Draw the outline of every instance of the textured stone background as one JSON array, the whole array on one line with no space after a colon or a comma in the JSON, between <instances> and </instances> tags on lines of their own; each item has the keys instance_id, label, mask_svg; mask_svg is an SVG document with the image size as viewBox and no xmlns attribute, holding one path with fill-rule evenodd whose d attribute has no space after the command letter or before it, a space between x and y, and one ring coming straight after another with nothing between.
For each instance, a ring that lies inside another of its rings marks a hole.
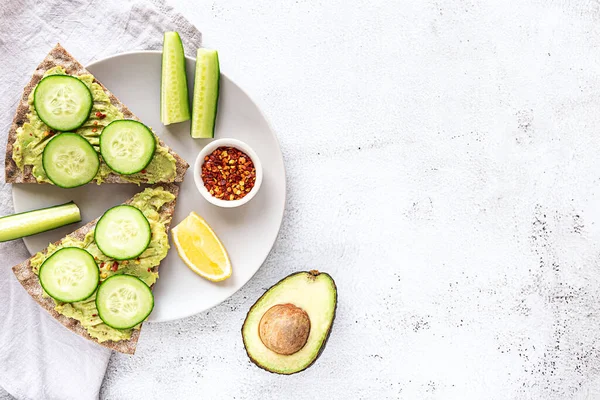
<instances>
[{"instance_id":1,"label":"textured stone background","mask_svg":"<svg viewBox=\"0 0 600 400\"><path fill-rule=\"evenodd\" d=\"M596 1L421 1L303 1L203 2L175 0L171 3L202 31L205 45L219 49L223 71L249 92L269 117L280 139L288 174L288 204L280 236L267 262L244 288L225 303L205 313L178 322L146 325L135 357L113 354L102 392L102 399L170 398L243 399L600 399L600 223L600 4ZM289 273L313 267L332 273L339 287L338 316L325 352L311 369L290 377L275 376L253 366L245 356L239 331L246 311L263 290Z\"/></svg>"}]
</instances>

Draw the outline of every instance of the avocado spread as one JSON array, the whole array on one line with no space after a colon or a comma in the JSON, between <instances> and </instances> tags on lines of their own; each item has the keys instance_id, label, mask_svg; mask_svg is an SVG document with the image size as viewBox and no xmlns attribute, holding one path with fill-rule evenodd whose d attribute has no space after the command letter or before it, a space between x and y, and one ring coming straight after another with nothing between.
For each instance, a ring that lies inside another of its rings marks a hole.
<instances>
[{"instance_id":1,"label":"avocado spread","mask_svg":"<svg viewBox=\"0 0 600 400\"><path fill-rule=\"evenodd\" d=\"M154 284L158 278L158 274L153 268L158 265L165 258L170 247L164 221L158 211L161 207L175 198L173 194L160 188L148 188L134 196L130 204L143 212L150 224L152 235L151 241L148 247L138 258L131 260L117 261L107 257L99 249L94 241L94 230L90 231L82 241L70 236L65 237L58 245L50 244L45 253L39 252L31 259L31 266L34 273L38 274L40 267L46 259L58 250L64 247L76 247L85 249L93 256L99 266L101 282L114 274L127 274L136 276L150 286ZM105 325L99 317L95 302L95 292L91 297L83 301L71 303L65 303L55 300L55 310L61 314L79 321L89 334L100 342L125 340L131 337L132 329L139 329L139 326L125 330L118 330Z\"/></svg>"},{"instance_id":2,"label":"avocado spread","mask_svg":"<svg viewBox=\"0 0 600 400\"><path fill-rule=\"evenodd\" d=\"M53 131L41 121L36 112L33 103L35 89L28 97L29 106L28 121L18 128L13 149L13 159L21 171L27 165L32 166L32 173L38 182L53 183L47 178L42 165L42 154L46 145L56 132ZM89 141L99 154L99 138L104 127L114 120L123 119L123 114L110 101L109 97L99 84L94 81L94 77L90 74L75 76L82 81L90 89L93 99L93 106L88 120L79 128L75 131ZM149 165L141 172L130 175L119 175L124 179L133 183L145 183L172 182L176 175L176 161L166 148L157 144L155 154ZM97 184L101 184L110 173L115 173L102 161L95 179ZM66 75L65 69L59 66L47 70L44 76L61 74Z\"/></svg>"}]
</instances>

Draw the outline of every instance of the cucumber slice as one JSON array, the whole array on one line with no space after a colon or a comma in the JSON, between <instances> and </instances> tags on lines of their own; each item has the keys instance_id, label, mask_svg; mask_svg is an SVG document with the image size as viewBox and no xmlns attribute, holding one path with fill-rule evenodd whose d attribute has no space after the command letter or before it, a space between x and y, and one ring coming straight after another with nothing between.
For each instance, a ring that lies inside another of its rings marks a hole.
<instances>
[{"instance_id":1,"label":"cucumber slice","mask_svg":"<svg viewBox=\"0 0 600 400\"><path fill-rule=\"evenodd\" d=\"M94 239L99 249L107 256L116 260L125 260L138 257L150 245L151 235L151 230L149 222L141 211L133 206L125 205L121 205L112 208L105 212L98 222L95 229Z\"/></svg>"},{"instance_id":2,"label":"cucumber slice","mask_svg":"<svg viewBox=\"0 0 600 400\"><path fill-rule=\"evenodd\" d=\"M44 170L49 179L56 185L65 188L71 188L80 186L90 182L97 174L100 164L99 158L97 153L88 141L78 134L72 133L63 133L57 135L48 142L44 149L42 157L42 162Z\"/></svg>"},{"instance_id":3,"label":"cucumber slice","mask_svg":"<svg viewBox=\"0 0 600 400\"><path fill-rule=\"evenodd\" d=\"M190 119L185 55L182 42L177 32L165 32L164 37L163 46L161 84L161 122L165 125L185 121Z\"/></svg>"},{"instance_id":4,"label":"cucumber slice","mask_svg":"<svg viewBox=\"0 0 600 400\"><path fill-rule=\"evenodd\" d=\"M214 138L214 133L218 103L220 80L220 69L218 55L218 51L200 48L197 52L194 89L192 111L191 134L192 138Z\"/></svg>"},{"instance_id":5,"label":"cucumber slice","mask_svg":"<svg viewBox=\"0 0 600 400\"><path fill-rule=\"evenodd\" d=\"M154 304L154 298L151 290L143 281L138 278L131 275L120 274L111 276L102 283L98 289L96 297L96 306L99 316L106 325L116 329L128 329L133 327L144 321L152 311Z\"/></svg>"},{"instance_id":6,"label":"cucumber slice","mask_svg":"<svg viewBox=\"0 0 600 400\"><path fill-rule=\"evenodd\" d=\"M59 131L69 131L74 130L82 126L89 117L92 108L93 98L89 89L82 81L75 77L67 75L51 75L42 79L35 88L34 95L34 107L41 120L50 128Z\"/></svg>"},{"instance_id":7,"label":"cucumber slice","mask_svg":"<svg viewBox=\"0 0 600 400\"><path fill-rule=\"evenodd\" d=\"M156 140L154 135L148 127L140 122L133 120L117 120L112 122L104 128L100 137L100 151L104 161L114 171L120 174L127 175L137 173L144 169L151 161L154 155L156 147Z\"/></svg>"},{"instance_id":8,"label":"cucumber slice","mask_svg":"<svg viewBox=\"0 0 600 400\"><path fill-rule=\"evenodd\" d=\"M20 238L51 230L62 226L81 221L80 211L77 205L72 202L55 206L11 215L0 218L0 242L3 242Z\"/></svg>"},{"instance_id":9,"label":"cucumber slice","mask_svg":"<svg viewBox=\"0 0 600 400\"><path fill-rule=\"evenodd\" d=\"M39 280L42 287L50 296L59 301L69 303L85 300L93 294L98 286L99 278L99 269L92 255L85 250L74 247L66 247L57 251L44 261L39 270Z\"/></svg>"}]
</instances>

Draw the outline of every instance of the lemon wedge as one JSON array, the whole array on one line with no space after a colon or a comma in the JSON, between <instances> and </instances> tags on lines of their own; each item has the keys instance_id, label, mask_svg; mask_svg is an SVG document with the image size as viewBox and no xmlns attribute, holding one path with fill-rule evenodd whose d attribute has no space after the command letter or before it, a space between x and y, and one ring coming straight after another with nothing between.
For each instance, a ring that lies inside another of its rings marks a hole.
<instances>
[{"instance_id":1,"label":"lemon wedge","mask_svg":"<svg viewBox=\"0 0 600 400\"><path fill-rule=\"evenodd\" d=\"M174 244L180 257L191 270L204 278L215 282L224 280L231 276L232 270L231 263L225 248L214 232L203 218L194 212L191 212L185 219L172 229L172 236Z\"/></svg>"}]
</instances>

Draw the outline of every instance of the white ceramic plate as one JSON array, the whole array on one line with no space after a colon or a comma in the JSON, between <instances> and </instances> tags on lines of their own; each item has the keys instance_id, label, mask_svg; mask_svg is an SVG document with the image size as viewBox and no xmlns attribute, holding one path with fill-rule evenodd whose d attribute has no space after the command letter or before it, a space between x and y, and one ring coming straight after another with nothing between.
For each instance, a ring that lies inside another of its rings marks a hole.
<instances>
[{"instance_id":1,"label":"white ceramic plate","mask_svg":"<svg viewBox=\"0 0 600 400\"><path fill-rule=\"evenodd\" d=\"M209 204L199 193L194 183L192 168L197 154L209 140L191 139L189 132L189 121L164 127L160 121L161 52L147 51L120 54L91 64L87 68L143 121L148 125L172 148L190 164L178 198L172 226L176 225L191 212L195 211L206 219L225 245L232 261L233 275L222 283L213 283L205 280L188 269L178 256L173 246L159 269L160 277L154 289L156 303L149 321L166 321L187 317L206 310L224 301L244 285L260 267L271 250L281 225L285 202L285 174L282 156L276 136L258 108L243 90L222 74L217 123L215 138L231 137L244 141L254 149L262 162L264 173L262 186L256 196L247 204L238 208L226 209ZM14 184L13 197L16 213L63 203L73 200L80 207L83 219L81 223L32 236L24 239L27 248L33 254L105 212L110 207L121 203L142 189L135 185L121 184L88 185L73 189L61 189L50 185ZM192 93L195 60L187 58L187 69L190 98Z\"/></svg>"}]
</instances>

